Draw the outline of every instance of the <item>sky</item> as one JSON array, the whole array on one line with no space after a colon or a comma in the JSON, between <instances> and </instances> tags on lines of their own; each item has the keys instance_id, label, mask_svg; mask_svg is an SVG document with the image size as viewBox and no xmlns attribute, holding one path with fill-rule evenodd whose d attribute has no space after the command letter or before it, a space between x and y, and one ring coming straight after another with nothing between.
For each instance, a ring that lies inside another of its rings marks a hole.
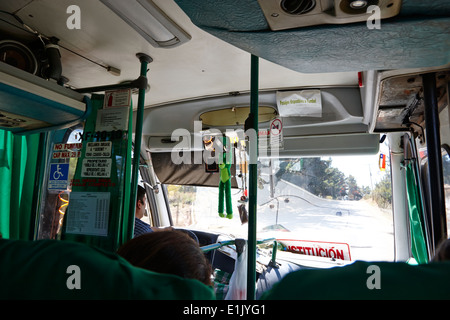
<instances>
[{"instance_id":1,"label":"sky","mask_svg":"<svg viewBox=\"0 0 450 320\"><path fill-rule=\"evenodd\" d=\"M338 168L341 171L347 176L352 175L356 178L358 185L363 186L375 187L375 184L379 182L386 173L386 171L381 171L379 168L379 157L381 152L387 156L386 160L389 159L389 152L388 148L385 144L381 144L379 153L374 155L354 156L332 156L332 167ZM386 170L389 170L389 166L386 164Z\"/></svg>"}]
</instances>

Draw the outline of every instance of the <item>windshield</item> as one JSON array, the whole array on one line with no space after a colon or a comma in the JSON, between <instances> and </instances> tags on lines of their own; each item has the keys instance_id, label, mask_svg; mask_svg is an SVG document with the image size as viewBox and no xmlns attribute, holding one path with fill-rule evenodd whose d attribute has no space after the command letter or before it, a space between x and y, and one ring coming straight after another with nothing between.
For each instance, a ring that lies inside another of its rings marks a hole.
<instances>
[{"instance_id":1,"label":"windshield","mask_svg":"<svg viewBox=\"0 0 450 320\"><path fill-rule=\"evenodd\" d=\"M353 261L358 260L383 260L390 261L394 259L393 223L391 205L390 171L388 160L384 170L379 168L379 164L383 162L384 153L380 161L380 155L362 156L350 156L263 160L258 163L257 223L257 239L276 238L282 242L285 250L294 252ZM244 197L248 183L245 174L237 174L239 188L232 189L233 219L221 218L218 214L218 188L168 185L171 214L175 226L218 233L243 238L247 238L248 224L240 216L239 206L248 207Z\"/></svg>"}]
</instances>

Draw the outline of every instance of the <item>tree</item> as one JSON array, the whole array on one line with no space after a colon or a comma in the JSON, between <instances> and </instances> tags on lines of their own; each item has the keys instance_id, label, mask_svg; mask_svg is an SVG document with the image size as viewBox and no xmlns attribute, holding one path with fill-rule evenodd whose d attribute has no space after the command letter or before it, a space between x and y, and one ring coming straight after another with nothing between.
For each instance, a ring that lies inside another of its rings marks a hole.
<instances>
[{"instance_id":1,"label":"tree","mask_svg":"<svg viewBox=\"0 0 450 320\"><path fill-rule=\"evenodd\" d=\"M390 174L387 170L387 174L383 176L382 180L378 183L376 185L373 192L374 199L378 206L382 208L388 208L391 206L392 202L391 178Z\"/></svg>"},{"instance_id":2,"label":"tree","mask_svg":"<svg viewBox=\"0 0 450 320\"><path fill-rule=\"evenodd\" d=\"M314 158L304 158L300 159L301 167L301 171L289 172L288 168L292 167L293 163L285 163L282 167L280 163L280 168L286 168L286 170L282 170L283 174L283 179L287 180L303 188L316 195L324 197L330 196L335 199L344 197L347 193L345 175L338 169L331 166L332 160L323 160L318 157Z\"/></svg>"},{"instance_id":3,"label":"tree","mask_svg":"<svg viewBox=\"0 0 450 320\"><path fill-rule=\"evenodd\" d=\"M192 206L195 200L196 194L196 189L194 186L182 185L169 185L167 186L169 202L171 213L175 215L175 225L180 226L187 226L191 224L195 217L192 214Z\"/></svg>"},{"instance_id":4,"label":"tree","mask_svg":"<svg viewBox=\"0 0 450 320\"><path fill-rule=\"evenodd\" d=\"M304 158L300 159L300 171L290 169L299 161L285 160L280 161L280 168L276 174L277 180L282 179L286 180L299 186L318 196L325 197L330 197L333 199L342 199L346 197L353 200L359 200L363 197L364 193L370 193L370 189L368 190L358 186L355 176L349 175L347 178L344 173L337 168L333 167L331 158L326 160L317 157L313 158Z\"/></svg>"},{"instance_id":5,"label":"tree","mask_svg":"<svg viewBox=\"0 0 450 320\"><path fill-rule=\"evenodd\" d=\"M450 184L450 156L445 152L442 157L443 176L444 184Z\"/></svg>"},{"instance_id":6,"label":"tree","mask_svg":"<svg viewBox=\"0 0 450 320\"><path fill-rule=\"evenodd\" d=\"M330 195L333 199L342 198L346 196L347 194L345 178L345 174L338 169L333 167L328 167L325 171L326 180L324 181L327 191L327 195Z\"/></svg>"},{"instance_id":7,"label":"tree","mask_svg":"<svg viewBox=\"0 0 450 320\"><path fill-rule=\"evenodd\" d=\"M349 176L347 179L347 181L349 188L349 198L352 200L359 200L363 197L362 196L360 189L354 176L350 175Z\"/></svg>"},{"instance_id":8,"label":"tree","mask_svg":"<svg viewBox=\"0 0 450 320\"><path fill-rule=\"evenodd\" d=\"M301 172L305 178L303 187L313 194L318 195L325 196L328 194L327 189L327 184L325 183L327 176L326 171L330 166L332 160L322 160L319 158L305 158L303 162L303 168Z\"/></svg>"}]
</instances>

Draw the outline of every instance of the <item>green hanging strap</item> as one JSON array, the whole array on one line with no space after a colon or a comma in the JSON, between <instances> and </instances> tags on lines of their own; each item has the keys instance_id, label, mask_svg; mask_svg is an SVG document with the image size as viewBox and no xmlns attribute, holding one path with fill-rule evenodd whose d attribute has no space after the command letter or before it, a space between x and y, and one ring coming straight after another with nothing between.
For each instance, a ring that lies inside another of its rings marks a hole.
<instances>
[{"instance_id":1,"label":"green hanging strap","mask_svg":"<svg viewBox=\"0 0 450 320\"><path fill-rule=\"evenodd\" d=\"M231 163L226 155L231 154L231 150L226 150L228 152L225 152L225 146L227 145L227 137L223 137L224 152L223 153L223 161L219 165L220 176L219 187L219 201L218 208L219 216L224 218L225 217L229 219L233 219L233 214L231 194ZM226 214L225 216L224 209L224 199L226 203Z\"/></svg>"}]
</instances>

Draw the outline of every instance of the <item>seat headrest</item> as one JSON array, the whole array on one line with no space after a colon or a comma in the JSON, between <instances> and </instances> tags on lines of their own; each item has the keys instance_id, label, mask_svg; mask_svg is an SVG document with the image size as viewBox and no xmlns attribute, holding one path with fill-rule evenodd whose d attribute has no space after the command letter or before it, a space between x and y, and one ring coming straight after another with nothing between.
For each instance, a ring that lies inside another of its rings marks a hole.
<instances>
[{"instance_id":1,"label":"seat headrest","mask_svg":"<svg viewBox=\"0 0 450 320\"><path fill-rule=\"evenodd\" d=\"M214 299L213 289L194 279L185 279L173 275L157 273L135 267L119 256L84 244L66 241L48 240L29 241L0 239L0 299L162 299L167 300L184 299L188 300L201 299Z\"/></svg>"},{"instance_id":2,"label":"seat headrest","mask_svg":"<svg viewBox=\"0 0 450 320\"><path fill-rule=\"evenodd\" d=\"M358 261L346 266L327 269L304 269L291 273L286 276L270 290L263 295L262 299L271 300L283 299L297 300L306 299L322 300L374 300L403 299L407 300L426 299L450 299L450 262L443 262L418 265L410 265L406 263L384 262L368 262Z\"/></svg>"}]
</instances>

